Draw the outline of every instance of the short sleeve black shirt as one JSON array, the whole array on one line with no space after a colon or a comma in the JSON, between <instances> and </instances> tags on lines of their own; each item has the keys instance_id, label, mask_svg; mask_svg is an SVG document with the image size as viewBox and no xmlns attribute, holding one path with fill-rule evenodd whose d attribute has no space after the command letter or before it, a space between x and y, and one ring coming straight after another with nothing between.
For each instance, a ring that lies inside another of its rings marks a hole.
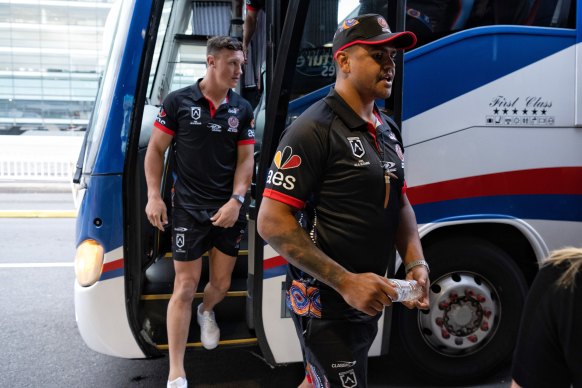
<instances>
[{"instance_id":1,"label":"short sleeve black shirt","mask_svg":"<svg viewBox=\"0 0 582 388\"><path fill-rule=\"evenodd\" d=\"M395 255L394 240L399 221L399 200L405 189L403 148L398 130L386 116L380 114L381 124L375 128L360 118L333 89L327 97L313 105L291 124L283 136L268 174L264 196L287 204L299 209L314 210L308 230L318 247L330 257L350 271L357 273L371 272L384 276L389 262ZM290 265L290 275L292 279L314 283L319 287L321 296L322 317L363 315L347 305L341 296L329 287ZM398 178L390 178L390 195L388 205L384 207L386 197L385 168Z\"/></svg>"},{"instance_id":2,"label":"short sleeve black shirt","mask_svg":"<svg viewBox=\"0 0 582 388\"><path fill-rule=\"evenodd\" d=\"M217 108L201 93L198 82L188 87L170 93L163 102L155 124L157 128L173 136L173 142L175 157L174 186L173 206L188 209L212 209L223 205L232 195L234 176L237 164L237 149L238 145L254 144L254 121L251 104L230 89L225 101Z\"/></svg>"}]
</instances>

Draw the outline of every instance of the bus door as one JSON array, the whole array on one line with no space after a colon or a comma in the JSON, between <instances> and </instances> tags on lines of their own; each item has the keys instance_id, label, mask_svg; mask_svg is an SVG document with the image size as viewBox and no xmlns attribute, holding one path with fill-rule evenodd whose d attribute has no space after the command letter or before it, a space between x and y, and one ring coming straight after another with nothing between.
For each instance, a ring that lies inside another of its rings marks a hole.
<instances>
[{"instance_id":1,"label":"bus door","mask_svg":"<svg viewBox=\"0 0 582 388\"><path fill-rule=\"evenodd\" d=\"M576 50L576 81L577 79L576 88L576 102L575 107L576 111L575 120L575 125L578 127L582 127L582 27L580 22L582 19L582 6L579 2L575 2L577 5L576 13L577 27L576 43L577 41Z\"/></svg>"},{"instance_id":2,"label":"bus door","mask_svg":"<svg viewBox=\"0 0 582 388\"><path fill-rule=\"evenodd\" d=\"M134 112L141 115L140 128L134 127L128 154L133 159L125 168L126 187L125 208L127 212L126 218L127 260L131 268L132 280L128 282L132 289L131 310L136 311L134 324L136 332L150 345L146 355L151 356L168 349L166 322L167 305L173 292L174 270L171 245L172 237L171 216L172 206L171 202L173 179L173 148L169 147L165 159L165 166L160 189L167 208L169 223L163 232L152 227L147 220L144 209L147 203L147 189L144 170L144 161L150 135L162 101L170 92L190 86L206 75L206 48L208 36L228 35L230 26L232 5L230 1L215 2L183 0L161 0L155 3L160 10L159 22L151 28L157 28L156 32L146 35L148 47L144 52L146 60L142 73L141 87L143 93L135 102ZM216 315L221 327L221 346L255 345L257 339L246 324L247 252L246 239L243 239L232 278L231 287L224 300L216 308ZM187 348L201 348L199 327L193 318L187 342ZM203 290L208 280L208 258L206 254L202 257L203 269L198 290ZM202 291L195 295L194 305L201 303ZM196 112L192 110L193 120Z\"/></svg>"}]
</instances>

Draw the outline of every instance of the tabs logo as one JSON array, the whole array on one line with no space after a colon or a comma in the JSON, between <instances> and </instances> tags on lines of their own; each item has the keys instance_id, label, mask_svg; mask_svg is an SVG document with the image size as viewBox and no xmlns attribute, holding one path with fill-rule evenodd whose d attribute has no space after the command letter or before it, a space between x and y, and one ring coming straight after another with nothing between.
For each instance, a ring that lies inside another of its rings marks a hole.
<instances>
[{"instance_id":1,"label":"tabs logo","mask_svg":"<svg viewBox=\"0 0 582 388\"><path fill-rule=\"evenodd\" d=\"M200 119L201 115L201 107L191 107L191 116L193 120L197 120Z\"/></svg>"},{"instance_id":2,"label":"tabs logo","mask_svg":"<svg viewBox=\"0 0 582 388\"><path fill-rule=\"evenodd\" d=\"M349 141L353 155L357 157L358 158L362 158L365 154L365 150L361 140L359 137L348 137L347 140Z\"/></svg>"},{"instance_id":3,"label":"tabs logo","mask_svg":"<svg viewBox=\"0 0 582 388\"><path fill-rule=\"evenodd\" d=\"M236 113L240 110L238 108L234 107L229 107L228 112L229 113L234 114L238 114Z\"/></svg>"},{"instance_id":4,"label":"tabs logo","mask_svg":"<svg viewBox=\"0 0 582 388\"><path fill-rule=\"evenodd\" d=\"M355 373L353 369L350 370L345 372L342 372L338 374L338 375L342 384L342 387L347 388L352 388L357 386L358 385Z\"/></svg>"},{"instance_id":5,"label":"tabs logo","mask_svg":"<svg viewBox=\"0 0 582 388\"><path fill-rule=\"evenodd\" d=\"M183 233L180 233L176 234L176 246L179 248L183 248L185 243L185 238Z\"/></svg>"}]
</instances>

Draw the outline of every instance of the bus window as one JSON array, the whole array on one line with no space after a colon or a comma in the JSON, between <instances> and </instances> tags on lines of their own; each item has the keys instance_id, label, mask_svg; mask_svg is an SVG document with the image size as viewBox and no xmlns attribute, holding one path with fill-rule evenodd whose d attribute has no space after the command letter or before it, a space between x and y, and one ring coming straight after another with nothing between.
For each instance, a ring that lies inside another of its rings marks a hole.
<instances>
[{"instance_id":1,"label":"bus window","mask_svg":"<svg viewBox=\"0 0 582 388\"><path fill-rule=\"evenodd\" d=\"M441 38L452 33L475 27L490 25L526 25L565 28L575 28L575 2L556 0L488 0L444 1L408 0L407 5L407 12L406 27L417 35L418 40L417 47ZM362 0L362 3L376 3L378 0Z\"/></svg>"},{"instance_id":2,"label":"bus window","mask_svg":"<svg viewBox=\"0 0 582 388\"><path fill-rule=\"evenodd\" d=\"M171 11L174 3L173 0L168 0L164 2L161 18L157 33L156 42L154 51L152 64L157 64L159 61L168 26ZM155 73L158 67L154 65L151 69L150 74L148 85L148 89L147 96L157 102L158 98L153 98L152 93L153 84Z\"/></svg>"}]
</instances>

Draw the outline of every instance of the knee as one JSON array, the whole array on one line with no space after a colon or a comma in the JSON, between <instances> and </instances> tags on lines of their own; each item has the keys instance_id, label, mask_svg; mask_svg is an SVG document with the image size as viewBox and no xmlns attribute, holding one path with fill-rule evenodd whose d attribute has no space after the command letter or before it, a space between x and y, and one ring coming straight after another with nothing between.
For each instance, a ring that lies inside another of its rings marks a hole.
<instances>
[{"instance_id":1,"label":"knee","mask_svg":"<svg viewBox=\"0 0 582 388\"><path fill-rule=\"evenodd\" d=\"M223 294L226 294L230 288L231 283L230 278L226 278L222 279L219 279L212 282L212 286L219 292Z\"/></svg>"},{"instance_id":2,"label":"knee","mask_svg":"<svg viewBox=\"0 0 582 388\"><path fill-rule=\"evenodd\" d=\"M196 293L198 283L193 279L176 279L174 285L173 297L179 302L188 303L192 303Z\"/></svg>"}]
</instances>

